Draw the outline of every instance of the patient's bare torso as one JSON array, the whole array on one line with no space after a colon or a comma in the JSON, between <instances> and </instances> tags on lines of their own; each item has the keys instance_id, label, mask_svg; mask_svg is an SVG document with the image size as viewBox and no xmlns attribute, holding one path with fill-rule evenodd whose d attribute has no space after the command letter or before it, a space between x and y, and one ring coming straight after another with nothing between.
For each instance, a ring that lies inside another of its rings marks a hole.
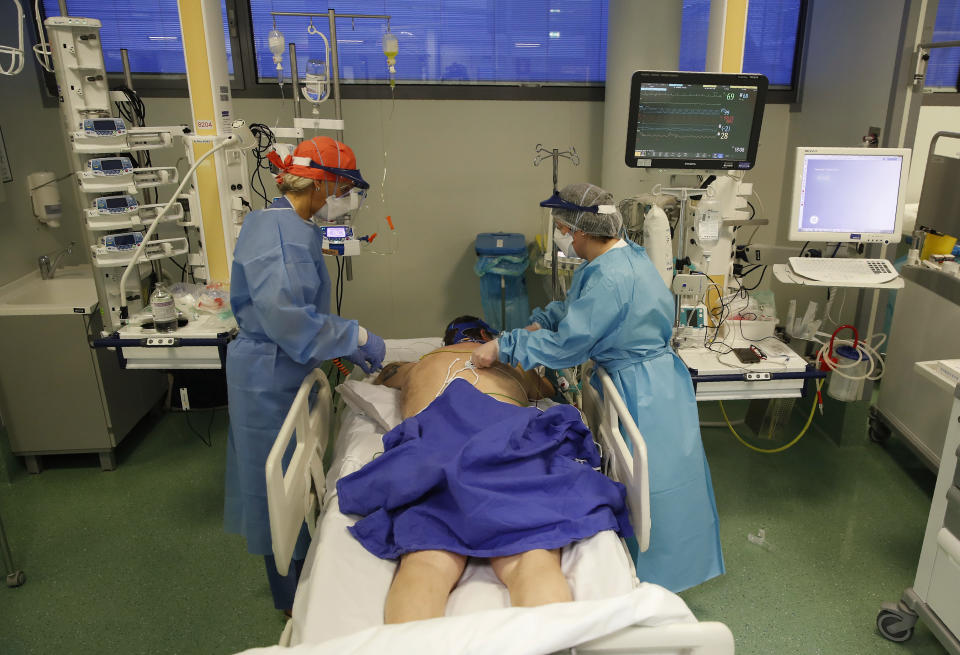
<instances>
[{"instance_id":1,"label":"patient's bare torso","mask_svg":"<svg viewBox=\"0 0 960 655\"><path fill-rule=\"evenodd\" d=\"M489 368L479 369L469 367L471 354L480 344L467 342L436 349L414 364L401 390L401 409L404 418L408 418L425 409L453 379L464 379L481 391L500 401L525 407L530 399L540 398L542 392L538 387L538 377L498 362Z\"/></svg>"}]
</instances>

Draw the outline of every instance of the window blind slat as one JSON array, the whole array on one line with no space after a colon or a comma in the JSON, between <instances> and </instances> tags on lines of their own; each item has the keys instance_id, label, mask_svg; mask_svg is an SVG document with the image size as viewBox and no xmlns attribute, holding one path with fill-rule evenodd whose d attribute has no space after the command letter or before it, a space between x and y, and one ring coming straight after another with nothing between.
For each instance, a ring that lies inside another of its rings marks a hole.
<instances>
[{"instance_id":1,"label":"window blind slat","mask_svg":"<svg viewBox=\"0 0 960 655\"><path fill-rule=\"evenodd\" d=\"M746 42L744 51L743 72L764 74L773 86L791 86L794 56L800 17L800 0L751 0L748 7ZM680 69L688 71L705 71L710 8L710 0L684 0L683 5L680 56Z\"/></svg>"},{"instance_id":2,"label":"window blind slat","mask_svg":"<svg viewBox=\"0 0 960 655\"><path fill-rule=\"evenodd\" d=\"M176 0L73 0L68 0L67 7L70 15L101 20L101 40L106 70L111 73L123 72L120 49L127 48L132 72L146 74L185 74L185 65L177 4ZM221 0L221 12L224 17L224 28L229 74L233 73L232 49L226 20L225 3ZM43 4L47 17L60 15L58 0L43 0Z\"/></svg>"},{"instance_id":3,"label":"window blind slat","mask_svg":"<svg viewBox=\"0 0 960 655\"><path fill-rule=\"evenodd\" d=\"M340 0L330 5L342 13L384 13L392 16L391 29L400 42L396 80L427 83L491 83L506 82L602 84L605 78L607 10L607 0L383 0L379 2ZM346 18L337 23L341 78L345 82L381 82L389 78L381 43L386 27L383 21L357 20L353 26ZM318 11L315 0L250 0L259 79L276 79L276 70L267 46L267 35L274 25L270 11ZM278 17L277 22L287 41L296 43L301 77L305 72L307 58L322 56L322 40L305 32L310 19ZM329 36L327 18L314 20L314 26ZM284 56L284 75L289 76L289 61Z\"/></svg>"}]
</instances>

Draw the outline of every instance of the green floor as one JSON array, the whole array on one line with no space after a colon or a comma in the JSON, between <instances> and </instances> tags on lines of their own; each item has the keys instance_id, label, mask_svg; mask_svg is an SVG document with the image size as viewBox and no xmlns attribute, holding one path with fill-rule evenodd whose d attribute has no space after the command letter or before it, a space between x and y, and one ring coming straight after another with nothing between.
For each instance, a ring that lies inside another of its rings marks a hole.
<instances>
[{"instance_id":1,"label":"green floor","mask_svg":"<svg viewBox=\"0 0 960 655\"><path fill-rule=\"evenodd\" d=\"M96 457L48 458L46 471L36 477L15 471L10 484L0 482L0 509L17 565L27 573L27 584L17 589L0 588L0 653L226 653L276 641L283 619L272 608L261 559L247 554L240 539L221 532L226 417L219 411L212 427L213 447L208 449L189 429L181 413L148 420L120 448L118 471L100 473ZM873 625L880 602L896 599L913 578L934 478L894 440L885 448L870 444L840 449L818 434L810 433L796 447L780 455L759 455L738 444L725 429L703 430L716 491L727 574L682 595L700 619L724 621L735 634L738 654L943 654L943 650L922 624L911 641L900 646L883 640ZM768 545L760 548L746 539L763 527ZM193 413L193 426L206 433L205 413ZM705 406L704 419L714 419L715 407Z\"/></svg>"}]
</instances>

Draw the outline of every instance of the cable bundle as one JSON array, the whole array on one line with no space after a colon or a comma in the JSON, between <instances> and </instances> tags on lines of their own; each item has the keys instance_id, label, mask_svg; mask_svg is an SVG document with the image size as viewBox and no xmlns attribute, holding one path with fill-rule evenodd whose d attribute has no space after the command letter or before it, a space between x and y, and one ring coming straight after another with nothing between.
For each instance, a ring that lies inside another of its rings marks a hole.
<instances>
[{"instance_id":1,"label":"cable bundle","mask_svg":"<svg viewBox=\"0 0 960 655\"><path fill-rule=\"evenodd\" d=\"M250 180L250 188L263 200L265 205L270 202L262 176L263 169L269 171L270 165L266 158L267 153L276 141L276 137L267 125L260 123L254 123L250 125L250 130L258 142L251 151L255 160L255 167ZM259 181L260 189L256 186L255 181Z\"/></svg>"}]
</instances>

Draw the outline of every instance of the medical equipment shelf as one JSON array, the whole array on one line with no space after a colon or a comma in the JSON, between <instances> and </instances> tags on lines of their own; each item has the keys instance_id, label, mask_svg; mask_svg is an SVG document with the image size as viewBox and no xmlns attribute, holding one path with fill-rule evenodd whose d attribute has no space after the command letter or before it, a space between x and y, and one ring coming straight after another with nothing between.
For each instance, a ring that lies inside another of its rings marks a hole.
<instances>
[{"instance_id":1,"label":"medical equipment shelf","mask_svg":"<svg viewBox=\"0 0 960 655\"><path fill-rule=\"evenodd\" d=\"M179 333L137 338L123 338L118 331L108 337L94 340L94 348L115 348L121 368L126 369L219 369L225 367L226 347L236 334L236 330L208 338L175 336Z\"/></svg>"},{"instance_id":2,"label":"medical equipment shelf","mask_svg":"<svg viewBox=\"0 0 960 655\"><path fill-rule=\"evenodd\" d=\"M172 184L179 182L179 173L175 167L153 167L149 168L137 168L131 173L116 175L95 175L87 171L75 173L81 189L84 193L94 194L113 193L136 193L141 190Z\"/></svg>"},{"instance_id":3,"label":"medical equipment shelf","mask_svg":"<svg viewBox=\"0 0 960 655\"><path fill-rule=\"evenodd\" d=\"M826 378L826 372L821 371L808 364L806 370L799 372L759 372L755 373L747 372L732 374L701 374L695 369L688 369L695 387L700 383L713 382L739 382L777 380L801 380Z\"/></svg>"},{"instance_id":4,"label":"medical equipment shelf","mask_svg":"<svg viewBox=\"0 0 960 655\"><path fill-rule=\"evenodd\" d=\"M132 316L129 323L118 330L93 341L93 347L115 349L121 369L220 369L225 365L226 347L239 331L235 318L231 314L224 318L202 312L186 318L185 324L174 332L158 333L151 326L152 317L148 311Z\"/></svg>"},{"instance_id":5,"label":"medical equipment shelf","mask_svg":"<svg viewBox=\"0 0 960 655\"><path fill-rule=\"evenodd\" d=\"M795 284L803 286L834 287L863 288L886 289L902 289L904 285L903 277L899 277L889 282L876 284L872 284L859 282L853 283L846 282L841 279L836 279L825 281L813 280L799 276L790 271L789 266L784 264L775 264L772 266L774 275L779 282L786 284Z\"/></svg>"},{"instance_id":6,"label":"medical equipment shelf","mask_svg":"<svg viewBox=\"0 0 960 655\"><path fill-rule=\"evenodd\" d=\"M825 373L817 370L780 340L772 339L751 341L737 337L729 342L717 342L711 349L701 345L681 347L677 352L690 374L695 387L697 401L780 398L795 398L803 395L804 386L807 380L825 377ZM716 350L724 346L729 348L746 347L757 344L768 358L754 364L744 364L739 362L731 352L721 353Z\"/></svg>"},{"instance_id":7,"label":"medical equipment shelf","mask_svg":"<svg viewBox=\"0 0 960 655\"><path fill-rule=\"evenodd\" d=\"M189 242L184 236L170 239L154 240L149 241L141 256L137 263L142 263L174 257L189 253ZM120 268L128 266L132 257L133 249L127 250L105 252L102 248L93 245L91 252L93 263L96 268Z\"/></svg>"},{"instance_id":8,"label":"medical equipment shelf","mask_svg":"<svg viewBox=\"0 0 960 655\"><path fill-rule=\"evenodd\" d=\"M74 152L79 153L132 152L161 149L169 147L173 144L173 137L182 135L184 127L127 127L125 133L112 136L90 136L81 130L73 132L70 136L71 145Z\"/></svg>"},{"instance_id":9,"label":"medical equipment shelf","mask_svg":"<svg viewBox=\"0 0 960 655\"><path fill-rule=\"evenodd\" d=\"M86 215L87 229L92 231L141 230L153 223L162 204L143 206L128 214L101 214L95 209L86 209ZM168 211L160 219L162 223L183 221L184 216L183 206L175 202ZM142 214L146 208L153 217L148 218ZM181 225L188 225L191 223L185 222Z\"/></svg>"}]
</instances>

